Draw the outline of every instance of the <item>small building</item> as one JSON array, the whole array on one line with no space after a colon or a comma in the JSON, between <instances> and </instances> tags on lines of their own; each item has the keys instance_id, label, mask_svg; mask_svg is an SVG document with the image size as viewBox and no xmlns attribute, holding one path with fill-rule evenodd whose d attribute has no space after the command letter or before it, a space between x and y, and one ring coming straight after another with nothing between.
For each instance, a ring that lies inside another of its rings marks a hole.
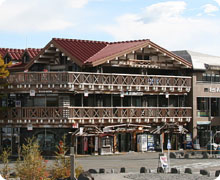
<instances>
[{"instance_id":1,"label":"small building","mask_svg":"<svg viewBox=\"0 0 220 180\"><path fill-rule=\"evenodd\" d=\"M205 146L209 143L216 131L220 131L220 57L205 54L186 50L182 51L174 51L174 53L182 57L192 63L193 68L192 79L192 88L191 95L192 99L193 115L193 121L191 121L190 131L193 132L193 138L195 142L199 143L201 147ZM220 143L220 137L216 136L214 142Z\"/></svg>"}]
</instances>

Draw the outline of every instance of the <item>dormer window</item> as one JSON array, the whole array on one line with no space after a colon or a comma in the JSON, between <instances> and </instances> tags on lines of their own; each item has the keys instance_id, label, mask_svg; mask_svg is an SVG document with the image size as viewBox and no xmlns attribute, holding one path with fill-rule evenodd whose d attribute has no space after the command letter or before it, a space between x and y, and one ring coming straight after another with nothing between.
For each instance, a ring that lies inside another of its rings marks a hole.
<instances>
[{"instance_id":1,"label":"dormer window","mask_svg":"<svg viewBox=\"0 0 220 180\"><path fill-rule=\"evenodd\" d=\"M11 60L12 59L8 56L6 56L4 60L5 64L8 64Z\"/></svg>"},{"instance_id":2,"label":"dormer window","mask_svg":"<svg viewBox=\"0 0 220 180\"><path fill-rule=\"evenodd\" d=\"M23 63L27 63L30 59L30 58L27 54L25 55L24 55L23 59Z\"/></svg>"}]
</instances>

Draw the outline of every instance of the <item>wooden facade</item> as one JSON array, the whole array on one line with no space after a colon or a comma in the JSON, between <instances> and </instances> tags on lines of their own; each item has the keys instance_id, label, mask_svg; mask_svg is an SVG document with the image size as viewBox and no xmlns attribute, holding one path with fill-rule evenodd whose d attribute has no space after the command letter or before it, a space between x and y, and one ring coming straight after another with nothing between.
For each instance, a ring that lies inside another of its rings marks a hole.
<instances>
[{"instance_id":1,"label":"wooden facade","mask_svg":"<svg viewBox=\"0 0 220 180\"><path fill-rule=\"evenodd\" d=\"M52 131L57 128L63 128L69 131L73 131L75 127L82 127L90 125L96 126L102 129L106 126L125 124L135 124L135 126L147 125L152 129L165 124L174 124L186 127L192 119L192 108L188 101L192 86L192 82L190 74L191 70L191 64L187 61L162 48L148 40L113 43L82 41L73 40L53 39L35 57L24 63L11 69L11 73L7 80L0 87L0 92L7 95L1 101L2 107L0 110L0 126L25 129L31 126L31 129L47 129ZM85 44L91 46L89 50L94 46L94 50L93 54L83 55L75 52L74 48L85 49ZM133 141L132 148L135 151L135 144ZM131 138L135 140L136 136Z\"/></svg>"}]
</instances>

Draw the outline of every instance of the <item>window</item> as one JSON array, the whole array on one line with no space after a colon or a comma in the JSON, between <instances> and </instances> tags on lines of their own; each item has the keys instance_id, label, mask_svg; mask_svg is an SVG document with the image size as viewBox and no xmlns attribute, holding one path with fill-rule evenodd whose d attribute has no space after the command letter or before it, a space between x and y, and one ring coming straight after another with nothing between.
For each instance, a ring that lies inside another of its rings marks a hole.
<instances>
[{"instance_id":1,"label":"window","mask_svg":"<svg viewBox=\"0 0 220 180\"><path fill-rule=\"evenodd\" d=\"M7 58L6 56L4 60L5 64L8 64L11 60L11 59L8 55Z\"/></svg>"},{"instance_id":2,"label":"window","mask_svg":"<svg viewBox=\"0 0 220 180\"><path fill-rule=\"evenodd\" d=\"M67 57L66 56L62 56L62 55L61 53L60 60L60 65L66 65L67 63Z\"/></svg>"},{"instance_id":3,"label":"window","mask_svg":"<svg viewBox=\"0 0 220 180\"><path fill-rule=\"evenodd\" d=\"M34 100L34 106L37 107L45 107L46 103L45 105L46 101L45 103L45 97L35 97Z\"/></svg>"},{"instance_id":4,"label":"window","mask_svg":"<svg viewBox=\"0 0 220 180\"><path fill-rule=\"evenodd\" d=\"M29 62L30 58L26 53L23 58L23 63L25 63Z\"/></svg>"},{"instance_id":5,"label":"window","mask_svg":"<svg viewBox=\"0 0 220 180\"><path fill-rule=\"evenodd\" d=\"M200 97L198 98L197 99L197 108L198 112L197 110L197 115L200 117L208 117L209 115L209 99L207 98Z\"/></svg>"},{"instance_id":6,"label":"window","mask_svg":"<svg viewBox=\"0 0 220 180\"><path fill-rule=\"evenodd\" d=\"M137 54L137 58L138 60L142 60L142 54Z\"/></svg>"},{"instance_id":7,"label":"window","mask_svg":"<svg viewBox=\"0 0 220 180\"><path fill-rule=\"evenodd\" d=\"M111 96L109 95L103 95L103 106L106 107L111 107Z\"/></svg>"},{"instance_id":8,"label":"window","mask_svg":"<svg viewBox=\"0 0 220 180\"><path fill-rule=\"evenodd\" d=\"M57 107L58 105L58 97L46 97L47 108L48 107Z\"/></svg>"},{"instance_id":9,"label":"window","mask_svg":"<svg viewBox=\"0 0 220 180\"><path fill-rule=\"evenodd\" d=\"M159 98L158 102L159 100L159 107L168 107L168 98L167 98L164 96L158 96Z\"/></svg>"},{"instance_id":10,"label":"window","mask_svg":"<svg viewBox=\"0 0 220 180\"><path fill-rule=\"evenodd\" d=\"M209 88L204 88L204 92L209 92Z\"/></svg>"},{"instance_id":11,"label":"window","mask_svg":"<svg viewBox=\"0 0 220 180\"><path fill-rule=\"evenodd\" d=\"M220 82L220 75L219 74L209 73L203 73L202 76L202 81L207 82Z\"/></svg>"},{"instance_id":12,"label":"window","mask_svg":"<svg viewBox=\"0 0 220 180\"><path fill-rule=\"evenodd\" d=\"M169 99L169 107L178 107L178 96L170 96Z\"/></svg>"},{"instance_id":13,"label":"window","mask_svg":"<svg viewBox=\"0 0 220 180\"><path fill-rule=\"evenodd\" d=\"M149 95L151 96L146 96L147 98L147 103L148 107L157 107L157 96L155 95Z\"/></svg>"},{"instance_id":14,"label":"window","mask_svg":"<svg viewBox=\"0 0 220 180\"><path fill-rule=\"evenodd\" d=\"M150 57L148 55L144 55L144 60L150 60Z\"/></svg>"},{"instance_id":15,"label":"window","mask_svg":"<svg viewBox=\"0 0 220 180\"><path fill-rule=\"evenodd\" d=\"M150 59L149 55L143 54L137 54L137 59L140 60L150 60Z\"/></svg>"},{"instance_id":16,"label":"window","mask_svg":"<svg viewBox=\"0 0 220 180\"><path fill-rule=\"evenodd\" d=\"M215 78L215 82L220 82L220 75L218 74L216 74Z\"/></svg>"}]
</instances>

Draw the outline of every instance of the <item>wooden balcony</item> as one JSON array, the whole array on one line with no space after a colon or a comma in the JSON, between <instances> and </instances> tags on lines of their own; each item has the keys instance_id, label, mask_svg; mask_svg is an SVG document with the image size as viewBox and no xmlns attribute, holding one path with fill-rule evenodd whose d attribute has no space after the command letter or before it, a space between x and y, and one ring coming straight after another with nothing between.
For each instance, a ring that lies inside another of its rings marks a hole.
<instances>
[{"instance_id":1,"label":"wooden balcony","mask_svg":"<svg viewBox=\"0 0 220 180\"><path fill-rule=\"evenodd\" d=\"M26 73L13 73L9 76L8 81L8 85L4 90L28 91L31 89L39 90L56 91L94 91L114 91L119 92L123 91L126 92L130 91L151 92L155 92L186 93L191 90L191 77L185 76L165 76L153 75L121 74L99 73L73 72L28 72Z\"/></svg>"},{"instance_id":2,"label":"wooden balcony","mask_svg":"<svg viewBox=\"0 0 220 180\"><path fill-rule=\"evenodd\" d=\"M6 110L1 110L0 115L0 124L16 124L25 125L30 124L39 125L41 124L55 126L62 125L70 125L74 123L85 124L109 124L132 123L150 123L173 122L178 122L182 123L189 122L192 117L192 109L189 107L69 107L65 108L57 107L23 107L21 108L9 108Z\"/></svg>"}]
</instances>

